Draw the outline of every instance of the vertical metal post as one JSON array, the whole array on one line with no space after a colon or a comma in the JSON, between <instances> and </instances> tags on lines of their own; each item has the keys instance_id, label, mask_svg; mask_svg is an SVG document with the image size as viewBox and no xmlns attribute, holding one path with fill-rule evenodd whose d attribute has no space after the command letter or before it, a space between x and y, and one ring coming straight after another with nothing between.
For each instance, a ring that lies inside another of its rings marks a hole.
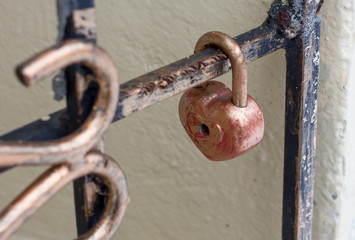
<instances>
[{"instance_id":1,"label":"vertical metal post","mask_svg":"<svg viewBox=\"0 0 355 240\"><path fill-rule=\"evenodd\" d=\"M283 224L282 235L283 239L312 239L312 220L315 165L316 132L317 120L317 93L319 73L320 16L317 10L322 1L289 0L291 7L296 11L296 15L303 23L303 27L300 34L295 38L290 40L286 49L287 68L286 91L285 145L284 174L283 207Z\"/></svg>"},{"instance_id":2,"label":"vertical metal post","mask_svg":"<svg viewBox=\"0 0 355 240\"><path fill-rule=\"evenodd\" d=\"M76 0L57 0L57 4L59 24L59 34L58 41L69 39L83 39L87 41L96 42L96 20L95 15L94 0L88 0L84 1ZM69 132L75 130L87 117L95 99L97 87L93 84L91 72L79 65L74 65L67 68L64 74L67 86L67 109L70 120L68 126ZM101 183L99 178L89 175L74 181L74 192L76 213L77 231L78 236L84 234L94 226L100 218L105 208L105 204L107 197L105 193L108 189Z\"/></svg>"}]
</instances>

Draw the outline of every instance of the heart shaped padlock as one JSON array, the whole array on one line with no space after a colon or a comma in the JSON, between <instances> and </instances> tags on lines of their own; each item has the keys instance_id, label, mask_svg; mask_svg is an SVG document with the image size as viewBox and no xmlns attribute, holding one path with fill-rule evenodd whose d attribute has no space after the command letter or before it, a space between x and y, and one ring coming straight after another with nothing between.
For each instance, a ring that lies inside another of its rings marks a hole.
<instances>
[{"instance_id":1,"label":"heart shaped padlock","mask_svg":"<svg viewBox=\"0 0 355 240\"><path fill-rule=\"evenodd\" d=\"M179 113L181 122L192 141L207 158L214 161L228 160L236 157L252 149L261 141L264 131L264 121L263 114L258 104L251 96L247 94L247 70L244 56L238 44L226 34L219 32L209 32L202 36L197 43L195 47L195 53L212 46L216 46L222 49L231 61L233 78L233 86L232 91L221 82L211 81L198 87L186 91L181 98L179 105Z\"/></svg>"}]
</instances>

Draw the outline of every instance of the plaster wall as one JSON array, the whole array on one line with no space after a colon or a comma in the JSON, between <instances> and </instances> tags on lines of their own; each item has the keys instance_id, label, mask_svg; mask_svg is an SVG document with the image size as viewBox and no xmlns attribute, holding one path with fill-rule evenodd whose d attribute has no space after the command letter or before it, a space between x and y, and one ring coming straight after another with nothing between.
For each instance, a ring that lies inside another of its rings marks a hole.
<instances>
[{"instance_id":1,"label":"plaster wall","mask_svg":"<svg viewBox=\"0 0 355 240\"><path fill-rule=\"evenodd\" d=\"M177 109L180 95L146 109L111 125L105 140L106 152L117 160L125 171L129 185L130 202L124 219L114 239L184 239L188 240L211 239L281 239L282 197L285 59L283 50L248 64L249 74L249 92L259 103L264 113L266 127L264 139L258 147L240 158L226 162L216 163L207 160L192 144L180 124ZM218 30L231 35L237 35L260 25L266 17L271 1L214 0L176 1L146 0L114 1L97 1L98 44L108 51L119 69L121 83L191 54L198 38L207 31ZM355 194L350 173L355 167L351 161L351 131L355 126L350 120L354 118L350 110L355 99L350 93L355 91L355 85L349 80L355 75L350 66L354 62L353 47L353 1L328 0L324 7L323 16L321 56L321 72L319 105L318 150L315 198L314 239L348 239L355 224L353 203ZM1 0L0 5L0 70L2 74L0 88L0 135L63 107L65 102L54 102L50 79L30 89L26 89L19 84L13 73L14 66L38 51L53 44L57 38L55 1L33 0L29 1L11 0ZM72 187L68 186L63 190L14 235L13 239L72 239L75 235L75 226ZM0 175L0 209L4 206L31 181L43 171L45 167L21 167ZM231 73L218 79L231 86Z\"/></svg>"},{"instance_id":2,"label":"plaster wall","mask_svg":"<svg viewBox=\"0 0 355 240\"><path fill-rule=\"evenodd\" d=\"M355 179L353 174L355 170L354 158L355 108L355 88L354 81L355 39L354 35L355 31L354 1L326 1L322 14L322 30L321 53L318 111L317 159L316 166L313 233L315 239L334 239L355 240Z\"/></svg>"}]
</instances>

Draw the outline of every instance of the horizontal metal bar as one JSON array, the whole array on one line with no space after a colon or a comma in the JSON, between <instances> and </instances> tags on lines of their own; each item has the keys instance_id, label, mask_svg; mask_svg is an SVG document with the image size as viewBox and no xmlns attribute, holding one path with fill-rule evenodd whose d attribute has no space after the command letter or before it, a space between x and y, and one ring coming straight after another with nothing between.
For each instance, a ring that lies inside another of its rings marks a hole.
<instances>
[{"instance_id":1,"label":"horizontal metal bar","mask_svg":"<svg viewBox=\"0 0 355 240\"><path fill-rule=\"evenodd\" d=\"M230 62L224 54L214 49L207 49L198 53L175 62L141 76L120 85L120 95L116 113L113 121L116 121L156 103L164 100L179 93L226 73L231 70ZM248 63L284 47L285 43L285 39L278 33L277 28L267 25L271 23L265 23L259 27L234 38L241 47L246 59ZM49 115L50 119L46 121L40 120L33 122L0 137L0 140L7 141L43 141L63 137L66 133L66 124L68 117L65 109Z\"/></svg>"},{"instance_id":2,"label":"horizontal metal bar","mask_svg":"<svg viewBox=\"0 0 355 240\"><path fill-rule=\"evenodd\" d=\"M134 79L128 82L121 84L120 89L120 94L118 106L115 116L114 121L124 118L133 113L177 94L185 91L190 88L201 84L207 81L229 72L231 68L230 62L227 58L225 54L214 49L208 49L175 62ZM251 62L283 47L285 40L278 32L275 27L268 27L266 24L234 38L241 47L247 63Z\"/></svg>"},{"instance_id":3,"label":"horizontal metal bar","mask_svg":"<svg viewBox=\"0 0 355 240\"><path fill-rule=\"evenodd\" d=\"M64 123L68 121L68 116L66 113L65 109L56 112L49 115L49 120L44 120L40 119L33 122L17 129L4 135L0 137L0 141L44 141L62 137L68 134ZM11 168L0 168L0 173L5 171L11 169Z\"/></svg>"}]
</instances>

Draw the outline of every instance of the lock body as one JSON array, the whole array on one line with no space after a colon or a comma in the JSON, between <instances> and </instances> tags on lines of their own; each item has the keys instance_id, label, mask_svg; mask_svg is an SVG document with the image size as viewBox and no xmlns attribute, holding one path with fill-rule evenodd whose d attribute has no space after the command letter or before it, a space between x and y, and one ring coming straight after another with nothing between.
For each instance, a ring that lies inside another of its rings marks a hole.
<instances>
[{"instance_id":1,"label":"lock body","mask_svg":"<svg viewBox=\"0 0 355 240\"><path fill-rule=\"evenodd\" d=\"M261 141L264 131L264 120L262 111L256 101L249 95L247 98L247 106L243 108L237 107L232 103L232 91L222 83L217 81L211 81L206 85L208 86L193 88L185 92L181 98L179 105L179 114L181 122L187 133L199 150L209 159L215 161L221 161L234 158L252 149Z\"/></svg>"}]
</instances>

